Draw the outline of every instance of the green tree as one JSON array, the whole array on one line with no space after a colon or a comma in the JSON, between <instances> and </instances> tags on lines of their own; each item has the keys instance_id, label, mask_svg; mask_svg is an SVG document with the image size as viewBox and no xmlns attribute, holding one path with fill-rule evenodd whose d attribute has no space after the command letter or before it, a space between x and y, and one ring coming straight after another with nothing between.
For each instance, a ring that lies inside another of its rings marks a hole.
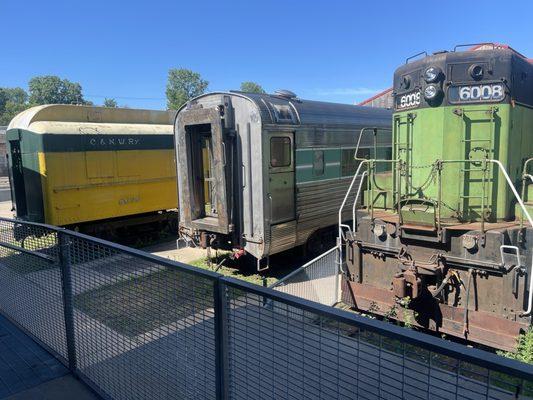
<instances>
[{"instance_id":1,"label":"green tree","mask_svg":"<svg viewBox=\"0 0 533 400\"><path fill-rule=\"evenodd\" d=\"M22 111L29 107L27 102L28 98L27 93L21 88L17 87L15 88L0 88L0 125L8 125L12 118Z\"/></svg>"},{"instance_id":2,"label":"green tree","mask_svg":"<svg viewBox=\"0 0 533 400\"><path fill-rule=\"evenodd\" d=\"M19 87L13 88L0 88L0 99L1 97L5 96L6 101L10 101L17 104L22 104L26 103L28 99L28 95L25 90ZM0 101L0 109L1 107L1 98Z\"/></svg>"},{"instance_id":3,"label":"green tree","mask_svg":"<svg viewBox=\"0 0 533 400\"><path fill-rule=\"evenodd\" d=\"M177 109L187 102L189 100L204 93L208 86L209 82L201 78L201 75L188 69L170 69L168 73L168 78L166 90L167 104L167 109Z\"/></svg>"},{"instance_id":4,"label":"green tree","mask_svg":"<svg viewBox=\"0 0 533 400\"><path fill-rule=\"evenodd\" d=\"M104 107L113 108L117 108L118 106L118 105L115 99L111 98L105 98L103 105Z\"/></svg>"},{"instance_id":5,"label":"green tree","mask_svg":"<svg viewBox=\"0 0 533 400\"><path fill-rule=\"evenodd\" d=\"M240 86L240 90L243 92L252 93L256 93L263 94L267 92L262 88L262 86L255 82L249 81L244 81L246 82L242 82Z\"/></svg>"},{"instance_id":6,"label":"green tree","mask_svg":"<svg viewBox=\"0 0 533 400\"><path fill-rule=\"evenodd\" d=\"M62 79L56 76L39 76L32 78L29 82L29 101L31 105L52 104L85 104L86 102L83 98L81 85L76 82L72 82L66 79Z\"/></svg>"}]
</instances>

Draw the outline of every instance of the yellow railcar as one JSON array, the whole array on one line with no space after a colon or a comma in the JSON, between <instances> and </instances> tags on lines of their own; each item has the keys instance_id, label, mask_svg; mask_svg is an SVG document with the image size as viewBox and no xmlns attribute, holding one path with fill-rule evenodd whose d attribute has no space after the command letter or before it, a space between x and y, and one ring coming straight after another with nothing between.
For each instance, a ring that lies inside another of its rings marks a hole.
<instances>
[{"instance_id":1,"label":"yellow railcar","mask_svg":"<svg viewBox=\"0 0 533 400\"><path fill-rule=\"evenodd\" d=\"M177 207L176 161L173 140L174 112L67 105L46 105L31 108L21 113L12 120L7 131L8 158L13 205L18 218L61 226L78 227L86 231L93 231L106 228L114 224L120 226L173 218Z\"/></svg>"}]
</instances>

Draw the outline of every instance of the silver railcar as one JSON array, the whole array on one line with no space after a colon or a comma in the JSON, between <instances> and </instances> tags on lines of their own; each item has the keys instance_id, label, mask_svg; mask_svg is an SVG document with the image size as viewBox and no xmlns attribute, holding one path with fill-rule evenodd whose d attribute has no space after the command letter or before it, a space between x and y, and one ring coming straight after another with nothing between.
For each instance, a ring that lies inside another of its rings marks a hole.
<instances>
[{"instance_id":1,"label":"silver railcar","mask_svg":"<svg viewBox=\"0 0 533 400\"><path fill-rule=\"evenodd\" d=\"M304 100L288 91L280 91L273 95L236 92L204 94L185 104L177 114L175 128L181 235L205 247L233 249L253 255L259 262L270 255L304 244L319 251L330 228L336 224L338 210L357 163L354 157L354 151L362 129L370 129L374 134L362 135L358 157L377 152L379 157L390 157L391 145L391 110ZM347 212L346 219L351 219L351 214Z\"/></svg>"}]
</instances>

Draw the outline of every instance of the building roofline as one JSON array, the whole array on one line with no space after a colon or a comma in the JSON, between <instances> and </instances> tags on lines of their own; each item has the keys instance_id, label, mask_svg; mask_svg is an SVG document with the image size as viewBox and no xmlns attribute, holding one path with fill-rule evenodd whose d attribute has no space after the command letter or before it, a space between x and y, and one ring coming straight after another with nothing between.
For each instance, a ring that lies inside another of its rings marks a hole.
<instances>
[{"instance_id":1,"label":"building roofline","mask_svg":"<svg viewBox=\"0 0 533 400\"><path fill-rule=\"evenodd\" d=\"M357 104L358 105L362 106L369 103L383 95L387 93L392 91L394 89L391 87L387 89L386 89L363 101Z\"/></svg>"}]
</instances>

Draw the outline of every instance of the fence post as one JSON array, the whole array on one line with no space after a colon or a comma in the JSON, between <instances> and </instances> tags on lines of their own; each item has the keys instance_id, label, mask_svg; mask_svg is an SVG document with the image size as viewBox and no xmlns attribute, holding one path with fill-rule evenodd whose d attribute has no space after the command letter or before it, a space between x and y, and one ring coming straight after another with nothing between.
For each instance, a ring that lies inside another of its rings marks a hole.
<instances>
[{"instance_id":1,"label":"fence post","mask_svg":"<svg viewBox=\"0 0 533 400\"><path fill-rule=\"evenodd\" d=\"M215 356L216 396L217 400L225 400L229 398L229 364L228 343L229 333L227 319L227 288L221 278L214 280L214 310L215 332Z\"/></svg>"},{"instance_id":2,"label":"fence post","mask_svg":"<svg viewBox=\"0 0 533 400\"><path fill-rule=\"evenodd\" d=\"M61 274L63 305L66 334L68 361L68 367L73 374L76 374L77 366L75 343L74 324L73 301L72 278L70 264L70 244L71 244L69 235L61 231L58 231L59 255L59 263Z\"/></svg>"}]
</instances>

